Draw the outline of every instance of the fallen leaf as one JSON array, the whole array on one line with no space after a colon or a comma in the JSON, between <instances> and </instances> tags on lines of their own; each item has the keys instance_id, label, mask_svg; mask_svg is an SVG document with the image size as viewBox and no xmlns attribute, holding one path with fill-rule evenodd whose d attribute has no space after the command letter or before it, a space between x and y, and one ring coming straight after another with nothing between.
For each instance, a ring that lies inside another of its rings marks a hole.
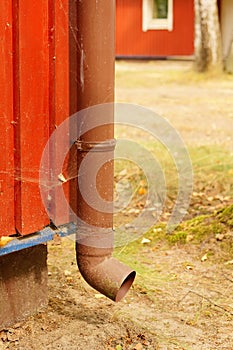
<instances>
[{"instance_id":1,"label":"fallen leaf","mask_svg":"<svg viewBox=\"0 0 233 350\"><path fill-rule=\"evenodd\" d=\"M186 241L187 243L193 240L194 236L190 234L188 234L186 238Z\"/></svg>"},{"instance_id":2,"label":"fallen leaf","mask_svg":"<svg viewBox=\"0 0 233 350\"><path fill-rule=\"evenodd\" d=\"M53 243L56 245L60 245L61 243L61 238L59 234L54 234L53 237Z\"/></svg>"},{"instance_id":3,"label":"fallen leaf","mask_svg":"<svg viewBox=\"0 0 233 350\"><path fill-rule=\"evenodd\" d=\"M154 228L153 231L155 233L162 232L162 228Z\"/></svg>"},{"instance_id":4,"label":"fallen leaf","mask_svg":"<svg viewBox=\"0 0 233 350\"><path fill-rule=\"evenodd\" d=\"M200 195L196 192L194 192L192 193L193 197L198 197Z\"/></svg>"},{"instance_id":5,"label":"fallen leaf","mask_svg":"<svg viewBox=\"0 0 233 350\"><path fill-rule=\"evenodd\" d=\"M116 346L116 350L123 350L122 346L119 344Z\"/></svg>"},{"instance_id":6,"label":"fallen leaf","mask_svg":"<svg viewBox=\"0 0 233 350\"><path fill-rule=\"evenodd\" d=\"M205 195L205 193L203 192L193 192L192 196L193 194L193 197L204 197Z\"/></svg>"},{"instance_id":7,"label":"fallen leaf","mask_svg":"<svg viewBox=\"0 0 233 350\"><path fill-rule=\"evenodd\" d=\"M73 282L73 278L71 277L67 277L66 280L67 283L72 283Z\"/></svg>"},{"instance_id":8,"label":"fallen leaf","mask_svg":"<svg viewBox=\"0 0 233 350\"><path fill-rule=\"evenodd\" d=\"M4 247L6 245L15 238L7 236L4 236L0 238L0 248Z\"/></svg>"},{"instance_id":9,"label":"fallen leaf","mask_svg":"<svg viewBox=\"0 0 233 350\"><path fill-rule=\"evenodd\" d=\"M208 257L207 258L207 254L204 254L201 259L202 262L206 261Z\"/></svg>"},{"instance_id":10,"label":"fallen leaf","mask_svg":"<svg viewBox=\"0 0 233 350\"><path fill-rule=\"evenodd\" d=\"M137 214L141 212L139 211L141 210L132 208L127 212L130 214Z\"/></svg>"},{"instance_id":11,"label":"fallen leaf","mask_svg":"<svg viewBox=\"0 0 233 350\"><path fill-rule=\"evenodd\" d=\"M0 334L0 339L4 342L8 341L7 340L7 335L6 331L1 331Z\"/></svg>"},{"instance_id":12,"label":"fallen leaf","mask_svg":"<svg viewBox=\"0 0 233 350\"><path fill-rule=\"evenodd\" d=\"M101 298L105 298L105 296L101 294L95 294L95 298L100 299Z\"/></svg>"},{"instance_id":13,"label":"fallen leaf","mask_svg":"<svg viewBox=\"0 0 233 350\"><path fill-rule=\"evenodd\" d=\"M140 195L144 195L146 193L146 189L142 187L140 187L138 191L139 196Z\"/></svg>"},{"instance_id":14,"label":"fallen leaf","mask_svg":"<svg viewBox=\"0 0 233 350\"><path fill-rule=\"evenodd\" d=\"M224 263L226 265L233 265L233 260L231 260Z\"/></svg>"},{"instance_id":15,"label":"fallen leaf","mask_svg":"<svg viewBox=\"0 0 233 350\"><path fill-rule=\"evenodd\" d=\"M141 244L146 244L151 242L149 239L145 238L143 238L141 242Z\"/></svg>"},{"instance_id":16,"label":"fallen leaf","mask_svg":"<svg viewBox=\"0 0 233 350\"><path fill-rule=\"evenodd\" d=\"M225 235L223 234L216 234L216 236L215 236L217 241L222 241L224 239Z\"/></svg>"},{"instance_id":17,"label":"fallen leaf","mask_svg":"<svg viewBox=\"0 0 233 350\"><path fill-rule=\"evenodd\" d=\"M7 333L7 340L10 342L17 342L19 339L19 332L18 330L10 329L9 329Z\"/></svg>"},{"instance_id":18,"label":"fallen leaf","mask_svg":"<svg viewBox=\"0 0 233 350\"><path fill-rule=\"evenodd\" d=\"M118 175L123 176L127 175L127 169L122 169L124 170L120 171Z\"/></svg>"},{"instance_id":19,"label":"fallen leaf","mask_svg":"<svg viewBox=\"0 0 233 350\"><path fill-rule=\"evenodd\" d=\"M213 198L216 199L222 202L224 201L224 197L223 196L218 194L219 195L217 195Z\"/></svg>"},{"instance_id":20,"label":"fallen leaf","mask_svg":"<svg viewBox=\"0 0 233 350\"><path fill-rule=\"evenodd\" d=\"M65 270L64 272L65 276L71 276L71 272L69 270Z\"/></svg>"},{"instance_id":21,"label":"fallen leaf","mask_svg":"<svg viewBox=\"0 0 233 350\"><path fill-rule=\"evenodd\" d=\"M11 335L11 333L7 335L7 340L10 342L17 342L19 340L19 336L16 334L12 333Z\"/></svg>"},{"instance_id":22,"label":"fallen leaf","mask_svg":"<svg viewBox=\"0 0 233 350\"><path fill-rule=\"evenodd\" d=\"M154 252L158 251L159 247L160 246L155 246L150 249Z\"/></svg>"}]
</instances>

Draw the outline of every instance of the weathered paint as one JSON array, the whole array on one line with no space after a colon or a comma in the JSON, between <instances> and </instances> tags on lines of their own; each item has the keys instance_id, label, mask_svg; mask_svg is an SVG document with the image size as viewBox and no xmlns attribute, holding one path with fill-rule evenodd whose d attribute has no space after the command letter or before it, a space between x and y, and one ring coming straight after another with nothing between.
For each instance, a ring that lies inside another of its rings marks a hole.
<instances>
[{"instance_id":1,"label":"weathered paint","mask_svg":"<svg viewBox=\"0 0 233 350\"><path fill-rule=\"evenodd\" d=\"M174 0L174 18L173 31L163 30L149 30L146 32L142 32L142 0L116 0L116 7L117 11L116 18L116 55L119 56L172 56L180 56L193 55L194 51L194 0Z\"/></svg>"},{"instance_id":2,"label":"weathered paint","mask_svg":"<svg viewBox=\"0 0 233 350\"><path fill-rule=\"evenodd\" d=\"M13 80L12 41L12 7L11 0L0 1L0 78L0 130L1 134L0 141L0 148L1 152L0 161L0 235L7 235L15 233L14 222L14 134L13 136L15 126L13 116Z\"/></svg>"}]
</instances>

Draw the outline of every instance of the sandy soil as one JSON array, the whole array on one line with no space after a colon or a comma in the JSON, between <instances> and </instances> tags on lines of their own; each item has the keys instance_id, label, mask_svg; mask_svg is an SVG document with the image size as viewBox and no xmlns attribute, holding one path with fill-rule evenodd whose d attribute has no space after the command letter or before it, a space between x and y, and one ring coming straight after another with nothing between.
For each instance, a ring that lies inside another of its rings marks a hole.
<instances>
[{"instance_id":1,"label":"sandy soil","mask_svg":"<svg viewBox=\"0 0 233 350\"><path fill-rule=\"evenodd\" d=\"M84 282L77 269L73 242L64 238L61 243L49 243L49 305L47 309L19 324L0 333L0 349L37 350L51 349L120 350L130 349L139 350L145 349L152 350L183 350L233 350L233 305L232 292L233 284L232 261L228 265L224 259L218 263L213 259L202 259L206 251L210 251L216 242L204 243L200 246L189 245L169 247L161 242L156 248L144 248L143 253L146 261L150 261L150 268L158 274L156 284L152 286L153 293L149 296L136 284L123 301L116 304L99 295ZM177 62L129 63L117 62L117 100L140 104L153 108L170 120L188 144L195 145L208 145L217 144L232 152L233 148L232 138L233 122L233 79L216 79L185 81L176 82L175 77L180 74L190 79L191 62ZM123 83L124 71L128 76L140 70L147 80L150 79L150 83L140 84L134 83L133 87Z\"/></svg>"}]
</instances>

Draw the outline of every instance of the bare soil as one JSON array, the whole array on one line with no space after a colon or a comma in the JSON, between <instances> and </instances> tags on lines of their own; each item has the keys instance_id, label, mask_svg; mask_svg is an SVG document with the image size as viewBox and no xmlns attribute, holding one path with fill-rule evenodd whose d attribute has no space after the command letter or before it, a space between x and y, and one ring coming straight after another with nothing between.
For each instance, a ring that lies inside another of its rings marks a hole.
<instances>
[{"instance_id":1,"label":"bare soil","mask_svg":"<svg viewBox=\"0 0 233 350\"><path fill-rule=\"evenodd\" d=\"M49 271L49 304L47 309L17 325L0 333L0 349L37 350L51 349L88 350L147 350L183 350L233 350L233 304L232 293L233 287L232 256L223 252L216 239L210 239L196 245L191 243L170 245L162 241L153 245L142 244L142 250L138 252L145 260L144 264L156 274L157 278L150 287L150 293L136 282L133 288L122 302L115 304L96 292L84 282L77 268L75 260L74 242L64 238L61 242L53 242L48 245L49 251L48 265ZM233 126L233 79L229 77L197 77L191 70L191 62L117 62L117 100L139 104L152 108L169 119L188 145L220 145L232 156L233 146L232 138ZM143 278L143 272L138 274Z\"/></svg>"}]
</instances>

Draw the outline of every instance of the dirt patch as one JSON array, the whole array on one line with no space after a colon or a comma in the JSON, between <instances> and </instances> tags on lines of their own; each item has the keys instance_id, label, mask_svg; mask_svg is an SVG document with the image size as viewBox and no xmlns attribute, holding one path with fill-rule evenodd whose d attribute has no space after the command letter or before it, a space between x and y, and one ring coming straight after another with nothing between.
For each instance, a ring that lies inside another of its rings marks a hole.
<instances>
[{"instance_id":1,"label":"dirt patch","mask_svg":"<svg viewBox=\"0 0 233 350\"><path fill-rule=\"evenodd\" d=\"M116 96L118 102L124 102L136 104L151 108L157 113L168 119L181 135L187 145L211 145L215 144L224 145L229 149L233 150L232 129L233 131L233 103L232 94L233 76L228 76L224 75L213 77L206 75L198 75L192 71L192 62L158 62L118 62L116 75L117 79L117 87Z\"/></svg>"},{"instance_id":2,"label":"dirt patch","mask_svg":"<svg viewBox=\"0 0 233 350\"><path fill-rule=\"evenodd\" d=\"M1 332L1 349L106 349L180 349L233 349L232 329L233 319L232 288L233 284L232 261L227 261L215 263L209 254L213 247L213 242L203 242L199 246L178 244L169 248L163 241L150 246L142 245L141 249L135 252L143 257L141 264L152 270L156 277L152 280L147 280L146 274L140 276L143 281L138 281L123 302L115 304L91 289L82 279L74 263L74 255L73 242L65 238L59 246L50 244L49 267L49 285L50 289L49 308L15 327Z\"/></svg>"},{"instance_id":3,"label":"dirt patch","mask_svg":"<svg viewBox=\"0 0 233 350\"><path fill-rule=\"evenodd\" d=\"M47 309L17 325L0 333L0 349L35 350L53 349L122 350L128 349L169 350L198 350L233 349L233 303L232 299L233 277L232 268L233 260L231 248L226 252L223 245L232 247L232 237L216 236L212 226L206 224L207 238L194 243L191 239L184 244L179 239L171 244L163 240L154 240L157 232L147 234L148 243L144 243L140 240L132 246L127 254L128 247L120 247L117 256L137 269L138 275L134 286L125 299L120 304L115 304L98 294L85 283L78 272L75 260L74 242L66 238L59 243L54 242L49 244L49 305ZM231 171L233 167L232 157L233 103L232 95L233 79L228 77L215 78L198 76L191 72L191 63L166 62L132 63L119 62L117 66L117 100L149 106L170 120L190 147L211 147L216 144L227 152L227 165L224 169L224 176L229 173L229 184ZM208 174L196 168L197 176L190 217L200 214L212 212L211 207L215 210L231 202L232 185L224 184L224 177L215 178L216 173L223 174L221 168L214 168ZM228 229L222 233L232 235L232 227L228 223ZM217 180L219 186L212 186ZM211 159L207 152L204 157ZM128 222L127 212L124 220Z\"/></svg>"}]
</instances>

